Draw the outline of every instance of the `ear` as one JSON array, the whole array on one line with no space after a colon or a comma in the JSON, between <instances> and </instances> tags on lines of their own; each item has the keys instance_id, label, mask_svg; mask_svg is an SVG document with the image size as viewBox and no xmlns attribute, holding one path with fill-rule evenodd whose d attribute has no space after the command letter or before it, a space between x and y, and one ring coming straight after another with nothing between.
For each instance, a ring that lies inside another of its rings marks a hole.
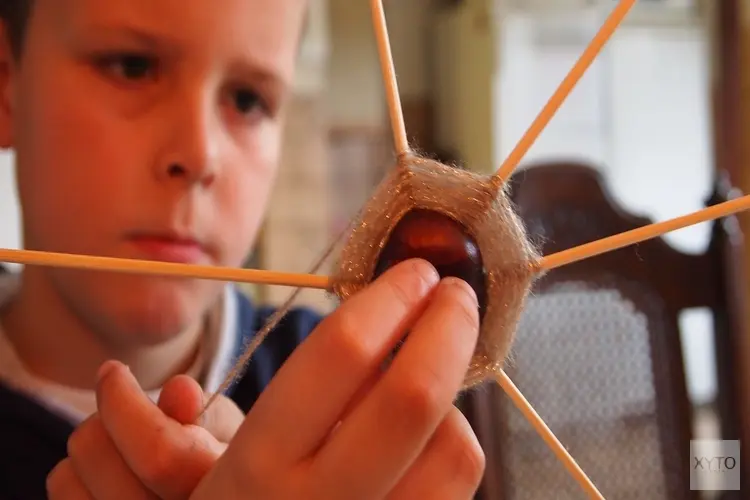
<instances>
[{"instance_id":1,"label":"ear","mask_svg":"<svg viewBox=\"0 0 750 500\"><path fill-rule=\"evenodd\" d=\"M13 134L12 105L14 93L14 85L16 61L12 52L7 30L4 22L0 22L0 149L8 149L12 147L13 143Z\"/></svg>"}]
</instances>

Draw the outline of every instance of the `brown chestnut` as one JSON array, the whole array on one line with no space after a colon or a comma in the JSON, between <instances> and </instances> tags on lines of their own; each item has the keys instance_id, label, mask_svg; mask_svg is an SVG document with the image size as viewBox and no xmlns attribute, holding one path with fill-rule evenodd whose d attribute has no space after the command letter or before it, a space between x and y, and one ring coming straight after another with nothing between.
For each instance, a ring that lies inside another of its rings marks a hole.
<instances>
[{"instance_id":1,"label":"brown chestnut","mask_svg":"<svg viewBox=\"0 0 750 500\"><path fill-rule=\"evenodd\" d=\"M375 279L388 269L400 262L413 258L421 258L431 263L435 268L441 277L455 277L463 280L472 287L478 298L480 319L485 314L487 305L487 280L480 250L476 241L459 222L448 216L435 211L424 209L413 209L405 214L393 229L384 247L381 252L374 271Z\"/></svg>"}]
</instances>

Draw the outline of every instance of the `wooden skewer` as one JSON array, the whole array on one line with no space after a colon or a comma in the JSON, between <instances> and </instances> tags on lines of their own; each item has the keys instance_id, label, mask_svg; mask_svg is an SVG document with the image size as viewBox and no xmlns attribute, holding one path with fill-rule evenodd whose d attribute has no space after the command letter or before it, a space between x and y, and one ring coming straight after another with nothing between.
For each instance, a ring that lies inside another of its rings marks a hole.
<instances>
[{"instance_id":1,"label":"wooden skewer","mask_svg":"<svg viewBox=\"0 0 750 500\"><path fill-rule=\"evenodd\" d=\"M551 120L588 69L637 0L621 0L611 13L598 32L536 118L511 152L508 157L493 176L493 184L499 188L503 185Z\"/></svg>"},{"instance_id":2,"label":"wooden skewer","mask_svg":"<svg viewBox=\"0 0 750 500\"><path fill-rule=\"evenodd\" d=\"M371 0L371 10L382 72L394 138L394 142L396 153L400 157L406 154L410 151L402 109L396 75L391 50L382 0Z\"/></svg>"},{"instance_id":3,"label":"wooden skewer","mask_svg":"<svg viewBox=\"0 0 750 500\"><path fill-rule=\"evenodd\" d=\"M590 498L604 500L603 496L585 473L549 428L517 387L503 370L499 370L495 376L495 380L527 420L535 429L548 446Z\"/></svg>"},{"instance_id":4,"label":"wooden skewer","mask_svg":"<svg viewBox=\"0 0 750 500\"><path fill-rule=\"evenodd\" d=\"M705 208L692 213L661 222L652 224L595 241L543 257L540 266L543 270L550 270L558 267L641 242L686 227L720 218L750 209L750 194Z\"/></svg>"},{"instance_id":5,"label":"wooden skewer","mask_svg":"<svg viewBox=\"0 0 750 500\"><path fill-rule=\"evenodd\" d=\"M306 288L329 289L330 277L310 274L300 274L261 270L185 264L95 256L25 250L0 249L0 262L8 262L29 265L74 268L140 274L204 279L220 281L254 283Z\"/></svg>"},{"instance_id":6,"label":"wooden skewer","mask_svg":"<svg viewBox=\"0 0 750 500\"><path fill-rule=\"evenodd\" d=\"M232 282L255 283L303 288L311 288L329 290L332 278L321 275L197 265L171 263L142 260L11 249L0 249L0 262L4 262L42 266L75 268L141 274L203 279ZM539 266L540 270L549 270L604 253L612 251L653 238L658 237L675 230L724 217L750 209L750 194L690 213L689 214L622 233L543 257Z\"/></svg>"}]
</instances>

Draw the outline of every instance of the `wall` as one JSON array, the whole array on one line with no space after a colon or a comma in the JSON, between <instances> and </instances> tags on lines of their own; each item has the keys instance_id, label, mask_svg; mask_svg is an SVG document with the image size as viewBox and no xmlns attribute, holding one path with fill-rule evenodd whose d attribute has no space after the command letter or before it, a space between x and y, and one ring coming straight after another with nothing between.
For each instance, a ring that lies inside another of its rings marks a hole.
<instances>
[{"instance_id":1,"label":"wall","mask_svg":"<svg viewBox=\"0 0 750 500\"><path fill-rule=\"evenodd\" d=\"M381 127L387 119L383 102L383 88L368 1L338 0L329 0L328 22L330 29L330 63L328 71L327 113L333 127Z\"/></svg>"},{"instance_id":2,"label":"wall","mask_svg":"<svg viewBox=\"0 0 750 500\"><path fill-rule=\"evenodd\" d=\"M331 55L328 76L328 98L327 102L331 123L336 127L380 127L388 121L381 71L369 0L328 0L329 6L328 24L330 29ZM428 69L429 55L428 25L431 17L427 14L431 0L384 0L384 8L398 81L399 89L402 99L421 97L429 93L430 85Z\"/></svg>"},{"instance_id":3,"label":"wall","mask_svg":"<svg viewBox=\"0 0 750 500\"><path fill-rule=\"evenodd\" d=\"M493 0L476 0L462 3L457 7L445 7L435 12L433 33L434 91L436 111L436 139L442 148L454 150L466 167L476 171L490 172L497 167L496 144L496 121L495 110L499 99L493 85L497 70L499 20L492 5Z\"/></svg>"},{"instance_id":4,"label":"wall","mask_svg":"<svg viewBox=\"0 0 750 500\"><path fill-rule=\"evenodd\" d=\"M431 93L430 66L430 52L431 42L429 30L431 20L430 11L432 0L384 0L384 6L395 69L397 74L400 95L402 99L420 98ZM360 2L365 5L370 2Z\"/></svg>"}]
</instances>

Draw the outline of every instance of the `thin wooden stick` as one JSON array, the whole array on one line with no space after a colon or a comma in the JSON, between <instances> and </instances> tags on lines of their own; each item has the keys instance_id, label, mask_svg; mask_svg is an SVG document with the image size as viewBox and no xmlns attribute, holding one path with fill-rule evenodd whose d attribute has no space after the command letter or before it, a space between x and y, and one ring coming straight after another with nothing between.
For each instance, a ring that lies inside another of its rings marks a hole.
<instances>
[{"instance_id":1,"label":"thin wooden stick","mask_svg":"<svg viewBox=\"0 0 750 500\"><path fill-rule=\"evenodd\" d=\"M499 189L511 175L531 147L538 138L593 62L637 0L621 0L611 13L598 32L533 122L495 174L492 179L494 186Z\"/></svg>"},{"instance_id":2,"label":"thin wooden stick","mask_svg":"<svg viewBox=\"0 0 750 500\"><path fill-rule=\"evenodd\" d=\"M172 263L154 261L93 256L25 250L0 249L0 262L5 262L29 265L85 269L140 274L204 279L220 281L254 283L306 288L329 289L330 277L310 274L287 273L274 271Z\"/></svg>"},{"instance_id":3,"label":"thin wooden stick","mask_svg":"<svg viewBox=\"0 0 750 500\"><path fill-rule=\"evenodd\" d=\"M549 270L604 253L612 251L650 239L655 238L679 229L720 218L750 209L750 194L705 208L692 213L618 234L543 257L539 266L543 270Z\"/></svg>"},{"instance_id":4,"label":"thin wooden stick","mask_svg":"<svg viewBox=\"0 0 750 500\"><path fill-rule=\"evenodd\" d=\"M215 280L219 281L253 283L329 290L332 278L321 275L223 267L172 263L142 260L11 249L0 249L0 262L42 266L75 268L129 273ZM728 216L750 209L750 194L705 208L689 214L608 237L543 257L538 265L539 270L546 271L660 236L679 229Z\"/></svg>"},{"instance_id":5,"label":"thin wooden stick","mask_svg":"<svg viewBox=\"0 0 750 500\"><path fill-rule=\"evenodd\" d=\"M400 157L409 153L410 149L408 141L399 92L391 50L382 0L371 0L372 15L379 55L382 75L385 88L393 134L396 153Z\"/></svg>"},{"instance_id":6,"label":"thin wooden stick","mask_svg":"<svg viewBox=\"0 0 750 500\"><path fill-rule=\"evenodd\" d=\"M524 416L535 429L552 451L591 499L605 499L590 479L584 472L530 404L517 387L503 370L499 370L494 378Z\"/></svg>"}]
</instances>

